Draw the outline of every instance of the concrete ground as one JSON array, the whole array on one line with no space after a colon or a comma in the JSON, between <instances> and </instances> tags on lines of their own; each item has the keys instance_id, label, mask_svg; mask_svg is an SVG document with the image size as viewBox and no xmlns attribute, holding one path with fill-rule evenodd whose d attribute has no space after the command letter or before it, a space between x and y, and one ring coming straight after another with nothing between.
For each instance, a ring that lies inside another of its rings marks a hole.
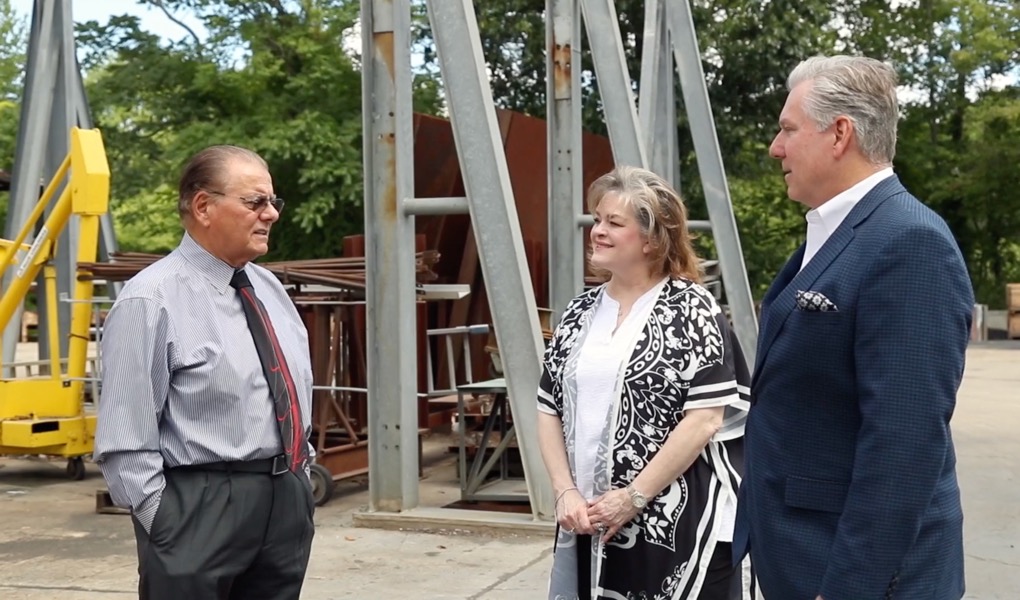
<instances>
[{"instance_id":1,"label":"concrete ground","mask_svg":"<svg viewBox=\"0 0 1020 600\"><path fill-rule=\"evenodd\" d=\"M368 496L364 481L339 483L336 497L316 513L317 532L303 597L307 600L417 598L432 600L519 600L543 598L550 561L551 534L471 533L455 528L441 533L355 528L354 516L367 508ZM136 566L132 528L128 517L94 513L94 497L103 482L95 465L88 464L88 478L77 483L66 480L63 461L9 458L0 460L0 511L4 526L0 531L0 598L7 600L89 600L127 598L135 596ZM1000 342L976 345L968 352L968 367L953 425L966 518L968 600L1005 600L1020 599L1020 440L1014 431L1020 424L1020 344ZM437 437L426 444L426 469L419 489L423 506L439 507L458 499L454 457L445 451L449 441Z\"/></svg>"}]
</instances>

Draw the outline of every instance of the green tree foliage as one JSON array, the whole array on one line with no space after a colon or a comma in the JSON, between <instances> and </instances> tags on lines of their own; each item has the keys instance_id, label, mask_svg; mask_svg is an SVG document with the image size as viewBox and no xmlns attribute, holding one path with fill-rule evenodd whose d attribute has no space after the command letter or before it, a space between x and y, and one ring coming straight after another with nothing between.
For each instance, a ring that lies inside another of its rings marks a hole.
<instances>
[{"instance_id":1,"label":"green tree foliage","mask_svg":"<svg viewBox=\"0 0 1020 600\"><path fill-rule=\"evenodd\" d=\"M759 296L803 235L802 212L787 200L778 166L768 157L766 149L785 98L785 74L803 57L830 50L838 37L832 18L842 3L823 0L775 0L765 3L742 0L709 0L692 3L706 78L742 239L752 287ZM475 5L494 98L498 106L540 117L545 117L545 47L544 0L477 1ZM644 25L644 2L640 0L616 0L615 5L626 58L634 89L638 89ZM686 115L678 110L682 188L693 218L707 218ZM582 28L582 115L584 129L595 133L607 133L585 28ZM425 48L425 63L435 62L427 28L422 28L420 44ZM702 236L701 246L709 255L714 254L710 236ZM765 224L778 225L759 239L757 234ZM776 230L792 237L776 244ZM683 98L678 86L675 97Z\"/></svg>"},{"instance_id":2,"label":"green tree foliage","mask_svg":"<svg viewBox=\"0 0 1020 600\"><path fill-rule=\"evenodd\" d=\"M545 0L475 0L474 5L479 26L483 54L489 68L489 75L494 101L498 107L523 113L540 118L545 118L546 71L545 62ZM625 53L631 73L638 73L640 69L640 42L643 32L643 0L616 0L615 5L622 37L627 48ZM590 53L583 52L581 65L582 73L583 115L586 130L604 134L606 130L601 113L601 105ZM415 31L416 47L420 49L426 71L438 78L437 54L427 20L423 20ZM424 0L413 0L422 16ZM586 32L582 27L582 47L587 49Z\"/></svg>"},{"instance_id":3,"label":"green tree foliage","mask_svg":"<svg viewBox=\"0 0 1020 600\"><path fill-rule=\"evenodd\" d=\"M176 242L173 236L146 235L160 219L153 220L146 213L169 207L183 162L194 152L213 143L229 143L251 147L268 160L277 194L287 200L287 214L274 229L273 259L338 255L343 235L362 231L360 74L355 53L345 49L357 19L358 3L351 0L288 2L269 1L155 0L149 2L173 15L186 12L198 18L208 33L204 36L183 26L181 40L169 44L140 29L137 19L127 16L115 17L105 24L90 22L79 28L79 45L87 51L87 87L97 126L103 130L114 176L113 189L120 243L127 249L166 250Z\"/></svg>"},{"instance_id":4,"label":"green tree foliage","mask_svg":"<svg viewBox=\"0 0 1020 600\"><path fill-rule=\"evenodd\" d=\"M778 118L787 95L785 80L792 67L805 57L830 51L838 39L837 15L845 2L820 0L772 0L768 2L749 2L745 0L710 0L693 3L693 15L709 93L752 294L756 298L763 296L774 276L803 239L805 228L802 208L788 199L778 162L768 156L768 147L777 130ZM681 174L683 191L694 218L708 219L686 114L681 108L678 112L682 165ZM700 242L708 256L716 255L709 235ZM681 98L679 86L675 94Z\"/></svg>"},{"instance_id":5,"label":"green tree foliage","mask_svg":"<svg viewBox=\"0 0 1020 600\"><path fill-rule=\"evenodd\" d=\"M862 53L896 63L905 87L896 170L910 189L947 219L968 261L980 301L1000 307L1004 282L1020 280L1020 182L1015 174L1020 107L1020 7L1006 0L918 0L890 3L883 0L691 0L704 69L753 291L757 298L804 235L803 208L787 199L777 163L767 153L785 97L785 76L798 61L815 53ZM180 232L173 209L177 176L186 157L211 142L252 146L269 160L278 193L288 200L287 214L275 232L273 259L337 255L342 235L362 230L361 112L357 0L139 0L176 18L186 15L203 24L196 32L183 25L173 41L161 40L125 15L78 28L94 119L104 133L114 175L114 212L122 244L130 250L168 250ZM545 117L545 0L476 0L475 5L496 105L540 117ZM26 26L10 12L9 0L0 0L0 169L13 154ZM415 76L415 110L442 113L442 87L423 0L412 0L415 64L422 63ZM644 15L643 0L615 0L625 55L632 77L639 76ZM686 115L678 109L682 188L694 218L706 217ZM582 52L583 122L587 131L606 132L590 52ZM712 255L711 236L702 236L701 245Z\"/></svg>"},{"instance_id":6,"label":"green tree foliage","mask_svg":"<svg viewBox=\"0 0 1020 600\"><path fill-rule=\"evenodd\" d=\"M27 27L24 19L14 12L9 0L0 0L0 170L12 171L18 125L20 118L20 96L27 43ZM0 223L5 219L9 198L9 192L0 192Z\"/></svg>"},{"instance_id":7,"label":"green tree foliage","mask_svg":"<svg viewBox=\"0 0 1020 600\"><path fill-rule=\"evenodd\" d=\"M14 12L9 0L0 0L0 169L10 171L12 166L19 115L20 100L27 42L27 31L25 20Z\"/></svg>"},{"instance_id":8,"label":"green tree foliage","mask_svg":"<svg viewBox=\"0 0 1020 600\"><path fill-rule=\"evenodd\" d=\"M1020 66L1020 8L1013 2L998 0L920 0L891 7L878 0L864 0L852 28L859 33L846 42L851 49L895 62L906 90L900 127L896 169L909 189L938 212L948 222L968 263L979 301L998 307L1003 306L1003 283L1017 280L1017 259L1020 226L1009 215L1020 213L1020 202L1006 158L1013 155L1013 141L999 134L1010 130L1008 114L1018 105L1016 75ZM989 123L1005 129L997 132ZM1005 94L996 90L1007 86Z\"/></svg>"},{"instance_id":9,"label":"green tree foliage","mask_svg":"<svg viewBox=\"0 0 1020 600\"><path fill-rule=\"evenodd\" d=\"M177 212L177 190L165 184L161 184L152 190L142 190L128 201L116 203L111 210L117 228L116 232L122 246L126 246L123 240L134 241L131 247L122 248L136 251L161 252L174 248L179 242L183 232Z\"/></svg>"},{"instance_id":10,"label":"green tree foliage","mask_svg":"<svg viewBox=\"0 0 1020 600\"><path fill-rule=\"evenodd\" d=\"M745 0L711 0L696 3L693 13L712 105L728 174L743 177L778 173L778 168L767 155L767 143L777 131L777 121L786 96L785 80L789 71L802 59L815 54L831 52L837 38L835 17L842 2L823 0L774 0L767 2L749 2ZM681 126L685 126L686 117L680 111ZM747 140L754 141L753 147L748 147ZM757 142L767 142L764 148Z\"/></svg>"},{"instance_id":11,"label":"green tree foliage","mask_svg":"<svg viewBox=\"0 0 1020 600\"><path fill-rule=\"evenodd\" d=\"M1020 7L1006 0L925 0L891 3L881 0L695 0L692 6L706 79L753 292L757 298L804 236L803 208L788 200L778 166L766 151L786 96L785 75L802 59L815 54L862 53L897 64L904 86L904 108L896 167L906 185L947 220L968 260L980 300L1000 307L1003 282L1016 279L1019 227L1009 215L1020 214L1020 199L1004 158L1013 156L1008 116L1017 103L1014 94L992 94L997 85L1016 89L1020 43ZM503 0L475 3L496 101L498 105L538 116L545 116L543 0ZM677 124L681 142L681 184L694 218L706 217L686 116L681 106ZM616 1L625 53L632 77L639 75L644 12L641 1ZM588 51L582 55L583 115L585 129L598 133L605 131L598 90ZM712 255L711 236L702 236L701 247Z\"/></svg>"},{"instance_id":12,"label":"green tree foliage","mask_svg":"<svg viewBox=\"0 0 1020 600\"><path fill-rule=\"evenodd\" d=\"M1020 90L1012 89L1001 92L987 94L966 110L964 140L967 150L961 153L947 195L961 198L966 219L966 230L972 238L968 261L979 297L996 307L1002 306L1004 301L1003 282L1020 282L1020 174L1014 166L1020 164L1020 94Z\"/></svg>"}]
</instances>

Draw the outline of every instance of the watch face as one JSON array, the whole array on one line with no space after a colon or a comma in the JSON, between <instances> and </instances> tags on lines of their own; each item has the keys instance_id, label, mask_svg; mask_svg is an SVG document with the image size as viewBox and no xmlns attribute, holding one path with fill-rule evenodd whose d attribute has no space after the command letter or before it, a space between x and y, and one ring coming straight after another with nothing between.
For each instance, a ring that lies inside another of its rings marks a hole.
<instances>
[{"instance_id":1,"label":"watch face","mask_svg":"<svg viewBox=\"0 0 1020 600\"><path fill-rule=\"evenodd\" d=\"M647 500L643 496L639 495L635 495L632 499L633 503L636 508L645 508L647 504Z\"/></svg>"}]
</instances>

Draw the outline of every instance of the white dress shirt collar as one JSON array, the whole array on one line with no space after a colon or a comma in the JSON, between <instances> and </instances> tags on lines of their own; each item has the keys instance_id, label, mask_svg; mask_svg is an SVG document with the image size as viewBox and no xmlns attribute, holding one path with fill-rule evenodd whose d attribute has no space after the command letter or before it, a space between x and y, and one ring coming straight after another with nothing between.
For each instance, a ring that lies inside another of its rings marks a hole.
<instances>
[{"instance_id":1,"label":"white dress shirt collar","mask_svg":"<svg viewBox=\"0 0 1020 600\"><path fill-rule=\"evenodd\" d=\"M235 268L213 255L195 240L189 233L185 232L177 251L208 280L219 293L223 294L229 287L229 283L233 275Z\"/></svg>"},{"instance_id":2,"label":"white dress shirt collar","mask_svg":"<svg viewBox=\"0 0 1020 600\"><path fill-rule=\"evenodd\" d=\"M805 267L843 221L857 203L862 199L879 183L893 174L892 167L881 170L869 176L848 189L838 194L818 207L809 211L805 217L808 225L807 232L807 241L801 269Z\"/></svg>"}]
</instances>

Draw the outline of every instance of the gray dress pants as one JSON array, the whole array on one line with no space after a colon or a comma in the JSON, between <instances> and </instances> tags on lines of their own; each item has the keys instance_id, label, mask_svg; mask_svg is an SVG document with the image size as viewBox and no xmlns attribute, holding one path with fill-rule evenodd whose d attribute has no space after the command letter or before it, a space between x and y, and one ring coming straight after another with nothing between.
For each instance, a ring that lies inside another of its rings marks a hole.
<instances>
[{"instance_id":1,"label":"gray dress pants","mask_svg":"<svg viewBox=\"0 0 1020 600\"><path fill-rule=\"evenodd\" d=\"M191 468L165 470L166 485L149 533L134 519L139 561L139 598L143 600L298 600L304 579L314 532L313 519L314 505L307 477L289 472L275 476L266 473L202 470Z\"/></svg>"}]
</instances>

